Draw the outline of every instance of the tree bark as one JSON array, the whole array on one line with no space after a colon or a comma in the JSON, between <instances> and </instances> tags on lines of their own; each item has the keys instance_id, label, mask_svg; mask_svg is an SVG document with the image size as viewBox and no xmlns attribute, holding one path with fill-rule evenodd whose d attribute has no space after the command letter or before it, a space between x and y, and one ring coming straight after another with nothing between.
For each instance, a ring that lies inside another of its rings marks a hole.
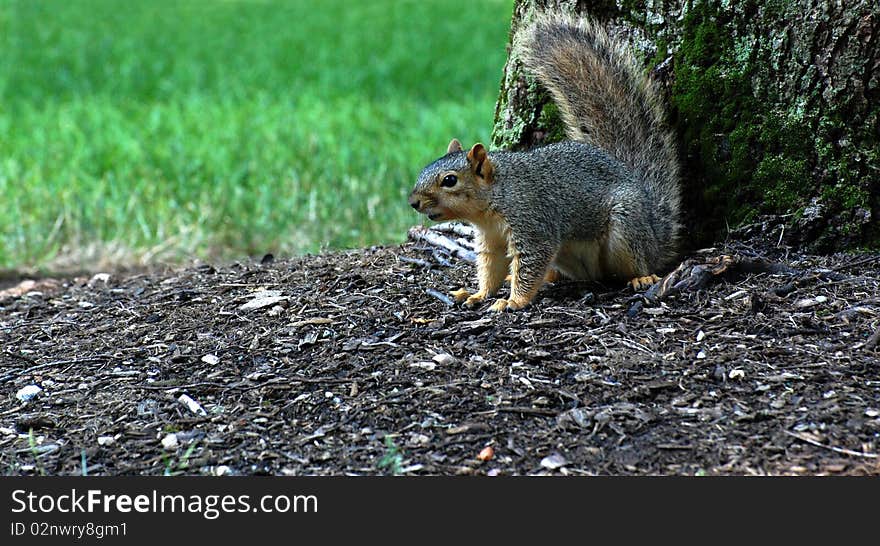
<instances>
[{"instance_id":1,"label":"tree bark","mask_svg":"<svg viewBox=\"0 0 880 546\"><path fill-rule=\"evenodd\" d=\"M668 101L669 122L678 135L684 172L686 219L694 247L723 237L726 229L768 216L784 221L786 242L813 251L826 252L859 246L880 248L880 20L880 5L874 0L769 0L733 2L719 0L613 1L516 0L511 32L530 21L536 11L549 9L591 16L607 23L611 32L629 41L652 75L660 80ZM523 72L519 59L511 55L505 67L495 114L493 146L516 150L565 138L555 109L544 90Z\"/></svg>"}]
</instances>

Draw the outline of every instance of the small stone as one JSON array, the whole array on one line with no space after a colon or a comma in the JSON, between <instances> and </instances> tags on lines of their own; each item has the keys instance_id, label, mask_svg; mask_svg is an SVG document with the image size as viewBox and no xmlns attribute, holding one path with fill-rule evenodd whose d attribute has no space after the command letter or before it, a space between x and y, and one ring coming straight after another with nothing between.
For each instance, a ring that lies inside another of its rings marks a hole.
<instances>
[{"instance_id":1,"label":"small stone","mask_svg":"<svg viewBox=\"0 0 880 546\"><path fill-rule=\"evenodd\" d=\"M734 292L725 297L724 299L728 301L736 299L743 296L747 294L747 291L743 290L738 290Z\"/></svg>"},{"instance_id":2,"label":"small stone","mask_svg":"<svg viewBox=\"0 0 880 546\"><path fill-rule=\"evenodd\" d=\"M876 409L872 408L869 408L865 410L865 415L872 418L880 416L880 412Z\"/></svg>"},{"instance_id":3,"label":"small stone","mask_svg":"<svg viewBox=\"0 0 880 546\"><path fill-rule=\"evenodd\" d=\"M212 354L205 354L201 359L201 361L210 365L215 365L219 364L220 360L216 355Z\"/></svg>"},{"instance_id":4,"label":"small stone","mask_svg":"<svg viewBox=\"0 0 880 546\"><path fill-rule=\"evenodd\" d=\"M698 352L696 356L697 359L705 359L707 355L706 355L705 351L702 350Z\"/></svg>"},{"instance_id":5,"label":"small stone","mask_svg":"<svg viewBox=\"0 0 880 546\"><path fill-rule=\"evenodd\" d=\"M42 392L42 388L36 385L27 385L19 390L16 394L16 398L22 402L27 402L33 399Z\"/></svg>"},{"instance_id":6,"label":"small stone","mask_svg":"<svg viewBox=\"0 0 880 546\"><path fill-rule=\"evenodd\" d=\"M701 342L706 336L705 332L701 330L699 330L696 336L696 340L697 342Z\"/></svg>"},{"instance_id":7,"label":"small stone","mask_svg":"<svg viewBox=\"0 0 880 546\"><path fill-rule=\"evenodd\" d=\"M198 402L193 399L186 394L182 394L178 399L179 402L183 404L192 412L198 415L206 417L207 413Z\"/></svg>"},{"instance_id":8,"label":"small stone","mask_svg":"<svg viewBox=\"0 0 880 546\"><path fill-rule=\"evenodd\" d=\"M432 360L437 363L441 365L447 365L455 363L458 360L454 357L446 353L440 353L433 356Z\"/></svg>"},{"instance_id":9,"label":"small stone","mask_svg":"<svg viewBox=\"0 0 880 546\"><path fill-rule=\"evenodd\" d=\"M494 450L492 446L485 446L480 452L477 456L477 459L481 461L487 461L491 460L494 456Z\"/></svg>"},{"instance_id":10,"label":"small stone","mask_svg":"<svg viewBox=\"0 0 880 546\"><path fill-rule=\"evenodd\" d=\"M98 445L103 446L107 446L111 445L115 442L115 438L112 436L98 436L97 441Z\"/></svg>"},{"instance_id":11,"label":"small stone","mask_svg":"<svg viewBox=\"0 0 880 546\"><path fill-rule=\"evenodd\" d=\"M277 304L282 305L287 302L288 298L287 296L282 296L280 290L268 290L264 291L253 293L253 299L243 304L239 308L239 310L253 310L273 306Z\"/></svg>"},{"instance_id":12,"label":"small stone","mask_svg":"<svg viewBox=\"0 0 880 546\"><path fill-rule=\"evenodd\" d=\"M161 443L164 449L169 450L176 449L178 446L178 439L176 434L169 434L162 438Z\"/></svg>"},{"instance_id":13,"label":"small stone","mask_svg":"<svg viewBox=\"0 0 880 546\"><path fill-rule=\"evenodd\" d=\"M548 469L553 470L561 468L567 465L568 461L562 455L557 453L552 454L543 458L540 463L540 466Z\"/></svg>"},{"instance_id":14,"label":"small stone","mask_svg":"<svg viewBox=\"0 0 880 546\"><path fill-rule=\"evenodd\" d=\"M745 377L745 373L743 370L739 369L734 369L729 372L728 377L728 378L732 380L737 379L742 379Z\"/></svg>"}]
</instances>

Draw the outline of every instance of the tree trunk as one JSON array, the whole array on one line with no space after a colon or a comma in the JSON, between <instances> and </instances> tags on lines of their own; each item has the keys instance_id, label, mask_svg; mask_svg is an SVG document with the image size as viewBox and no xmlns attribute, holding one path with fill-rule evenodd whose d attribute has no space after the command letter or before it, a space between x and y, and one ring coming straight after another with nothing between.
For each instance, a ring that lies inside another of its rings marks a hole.
<instances>
[{"instance_id":1,"label":"tree trunk","mask_svg":"<svg viewBox=\"0 0 880 546\"><path fill-rule=\"evenodd\" d=\"M670 125L677 131L684 170L686 221L695 246L722 237L726 228L758 220L766 214L784 220L787 243L822 252L858 246L880 248L880 30L880 4L875 0L770 0L731 2L718 0L614 1L516 0L512 24L513 31L529 21L537 9L551 9L589 15L605 22L612 32L628 40L667 94ZM521 62L512 55L506 64L495 115L493 142L495 147L519 149L564 138L556 111L543 89L523 74Z\"/></svg>"}]
</instances>

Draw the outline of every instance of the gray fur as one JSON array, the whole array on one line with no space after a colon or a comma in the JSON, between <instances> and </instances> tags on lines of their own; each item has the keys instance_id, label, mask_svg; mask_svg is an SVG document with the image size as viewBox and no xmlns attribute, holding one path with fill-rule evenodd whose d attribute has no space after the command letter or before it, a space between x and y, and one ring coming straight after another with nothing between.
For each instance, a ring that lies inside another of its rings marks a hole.
<instances>
[{"instance_id":1,"label":"gray fur","mask_svg":"<svg viewBox=\"0 0 880 546\"><path fill-rule=\"evenodd\" d=\"M446 171L464 171L467 167L466 151L449 153L437 159L422 169L413 190L413 193L425 192L430 189L439 173Z\"/></svg>"},{"instance_id":2,"label":"gray fur","mask_svg":"<svg viewBox=\"0 0 880 546\"><path fill-rule=\"evenodd\" d=\"M651 209L649 192L625 165L590 144L567 141L523 152L489 152L489 159L495 167L495 177L490 201L493 207L510 225L512 238L516 247L534 252L540 248L546 263L539 265L540 275L563 244L570 241L604 241L614 225L623 232L638 266L634 272L600 270L599 275L575 275L565 265L566 256L559 256L558 264L568 276L579 278L613 277L628 281L627 275L648 275L664 260L666 250L658 237L656 211Z\"/></svg>"},{"instance_id":3,"label":"gray fur","mask_svg":"<svg viewBox=\"0 0 880 546\"><path fill-rule=\"evenodd\" d=\"M660 255L647 259L653 269L662 267L675 257L679 232L680 198L679 163L672 133L665 127L661 95L623 43L612 40L601 26L587 19L576 20L562 15L541 15L532 25L516 34L514 42L528 71L535 75L551 93L560 108L570 138L595 145L619 160L631 169L644 191L651 230L659 245Z\"/></svg>"}]
</instances>

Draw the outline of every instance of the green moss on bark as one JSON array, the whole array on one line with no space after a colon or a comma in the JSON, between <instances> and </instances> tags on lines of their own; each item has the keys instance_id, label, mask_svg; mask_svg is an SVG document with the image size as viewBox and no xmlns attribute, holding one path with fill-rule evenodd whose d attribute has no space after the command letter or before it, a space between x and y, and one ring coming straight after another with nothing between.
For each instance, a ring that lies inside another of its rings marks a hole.
<instances>
[{"instance_id":1,"label":"green moss on bark","mask_svg":"<svg viewBox=\"0 0 880 546\"><path fill-rule=\"evenodd\" d=\"M725 224L736 225L762 214L792 214L796 217L818 197L827 215L835 218L834 232L816 236L820 247L844 239L843 244L860 239L874 246L879 242L875 236L858 237L866 229L865 214L878 204L871 199L863 153L850 146L855 155L849 155L838 146L843 134L858 134L860 129L836 119L849 105L828 104L816 89L799 96L788 93L780 78L797 78L795 67L773 66L778 59L773 48L794 48L795 38L785 33L761 35L761 28L772 28L772 22L794 20L798 2L777 1L766 3L744 2L735 10L720 2L693 2L683 18L680 43L675 55L675 79L671 95L686 156L688 178L701 186L694 189L703 197L702 209L715 212L703 227L713 233ZM876 165L876 154L867 160Z\"/></svg>"}]
</instances>

